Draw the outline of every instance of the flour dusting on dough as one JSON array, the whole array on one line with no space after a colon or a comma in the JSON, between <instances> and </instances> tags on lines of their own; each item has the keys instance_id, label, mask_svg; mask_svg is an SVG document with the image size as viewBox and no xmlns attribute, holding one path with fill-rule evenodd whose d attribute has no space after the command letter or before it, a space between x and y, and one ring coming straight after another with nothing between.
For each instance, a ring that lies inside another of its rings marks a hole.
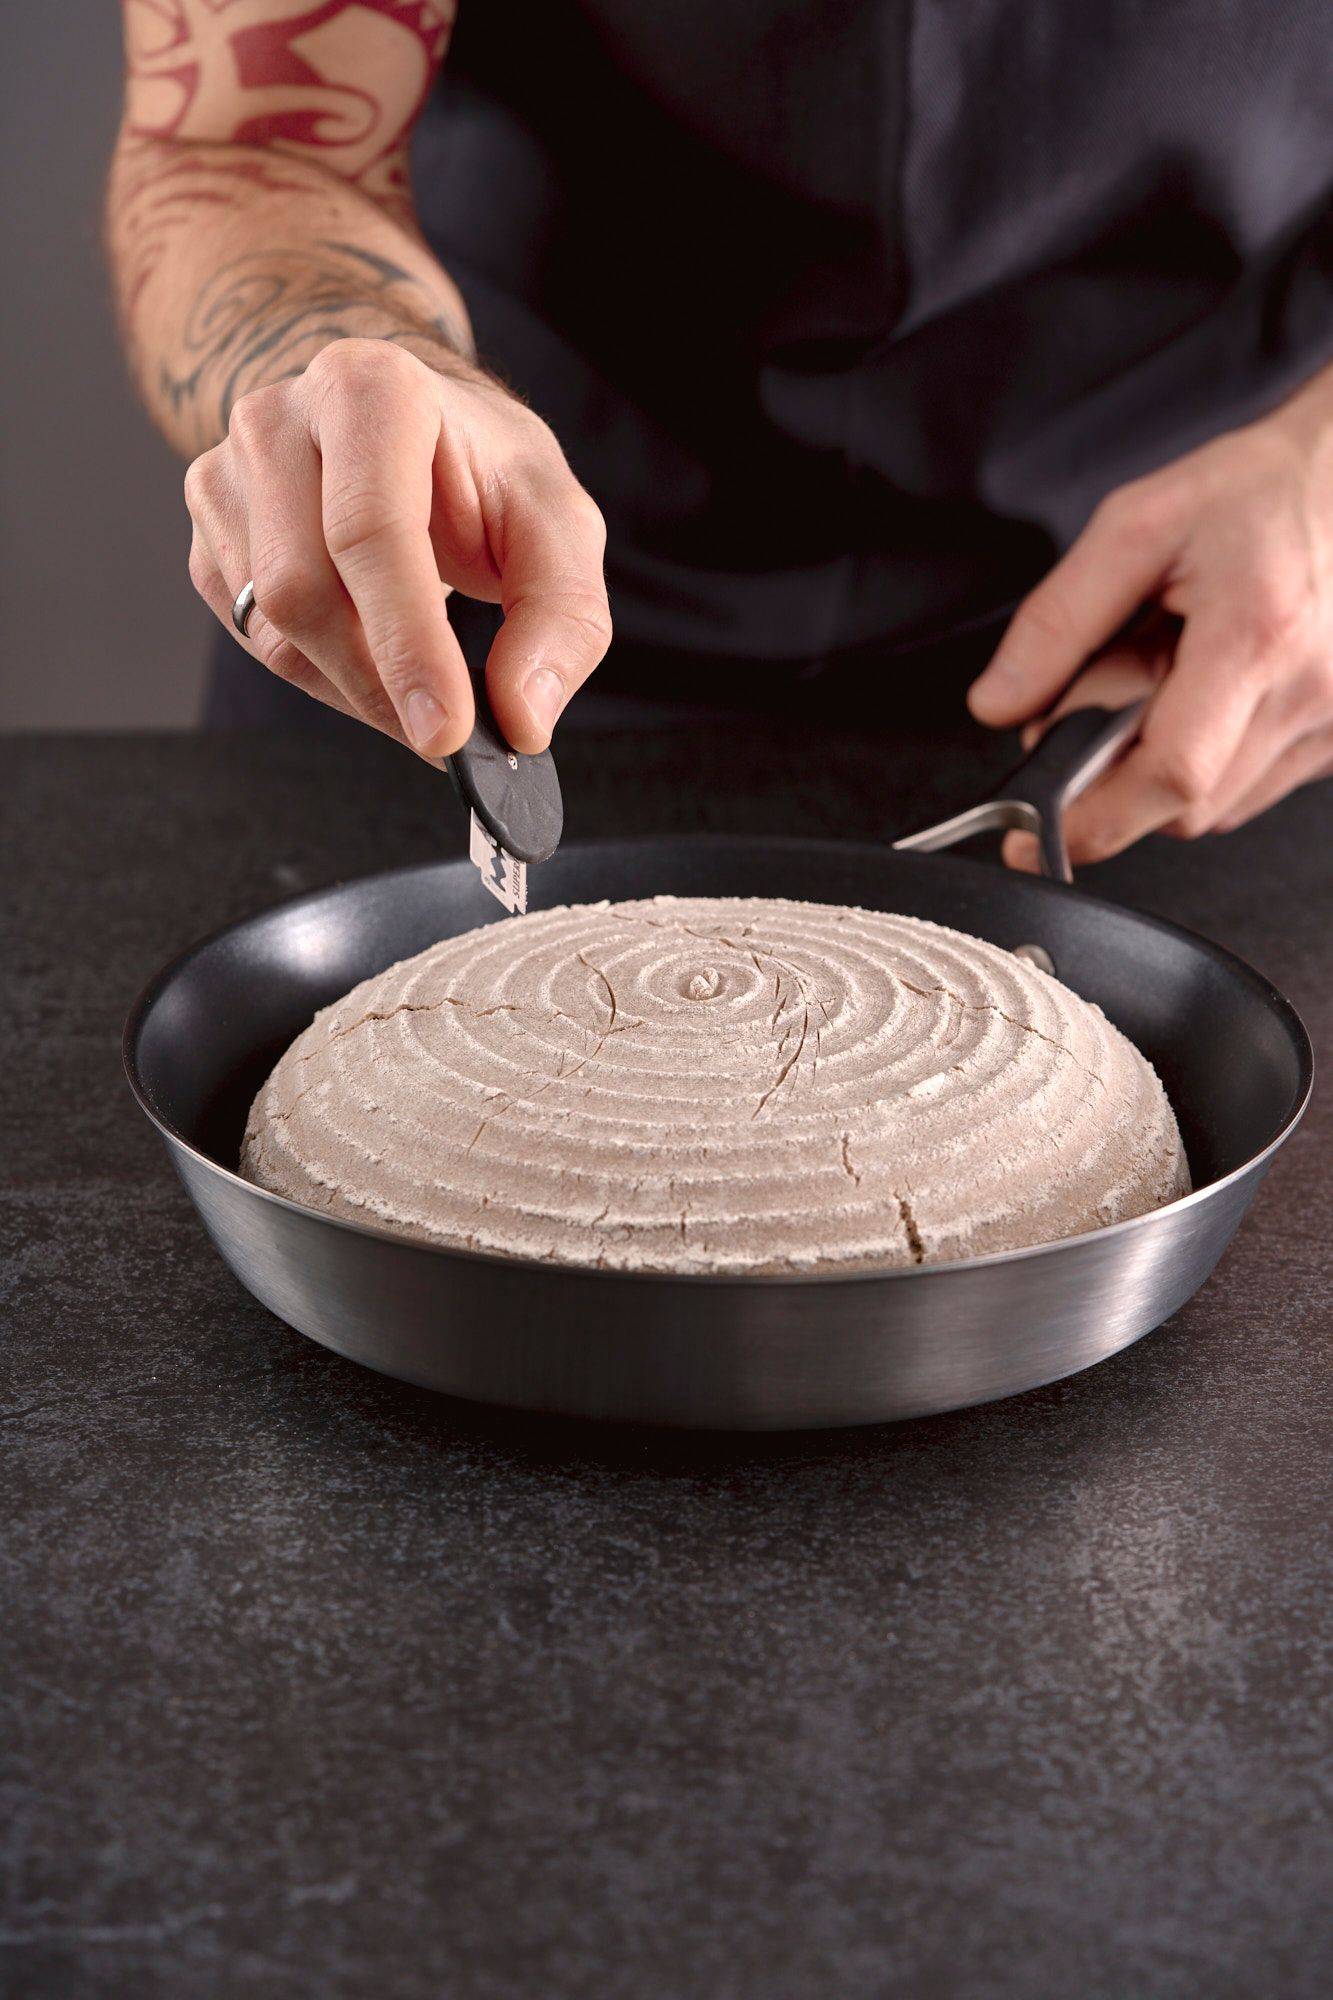
<instances>
[{"instance_id":1,"label":"flour dusting on dough","mask_svg":"<svg viewBox=\"0 0 1333 2000\"><path fill-rule=\"evenodd\" d=\"M255 1100L244 1142L241 1171L255 1183L317 1208L437 1243L597 1267L651 1271L770 1273L879 1268L945 1260L1050 1241L1153 1209L1188 1190L1188 1172L1175 1119L1153 1068L1093 1005L1002 949L927 922L856 909L767 899L658 899L555 909L454 937L366 982L317 1017L283 1057Z\"/></svg>"}]
</instances>

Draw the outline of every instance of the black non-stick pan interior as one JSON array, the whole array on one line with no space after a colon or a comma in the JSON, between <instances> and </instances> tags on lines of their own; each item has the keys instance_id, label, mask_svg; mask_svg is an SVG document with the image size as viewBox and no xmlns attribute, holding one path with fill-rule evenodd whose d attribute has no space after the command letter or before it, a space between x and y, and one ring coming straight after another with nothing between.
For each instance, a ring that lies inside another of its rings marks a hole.
<instances>
[{"instance_id":1,"label":"black non-stick pan interior","mask_svg":"<svg viewBox=\"0 0 1333 2000\"><path fill-rule=\"evenodd\" d=\"M898 853L875 845L704 837L566 847L532 875L531 907L658 894L779 896L887 909L943 923L1006 947L1037 943L1052 954L1059 977L1102 1009L1155 1063L1177 1111L1197 1188L1233 1171L1262 1151L1294 1116L1308 1087L1308 1047L1298 1019L1277 991L1243 963L1190 934L1084 894L963 857ZM225 1167L235 1168L246 1112L267 1071L316 1012L368 976L450 934L506 918L484 892L471 865L458 861L399 871L304 896L219 933L169 968L143 995L126 1032L130 1068L155 1113L194 1148Z\"/></svg>"}]
</instances>

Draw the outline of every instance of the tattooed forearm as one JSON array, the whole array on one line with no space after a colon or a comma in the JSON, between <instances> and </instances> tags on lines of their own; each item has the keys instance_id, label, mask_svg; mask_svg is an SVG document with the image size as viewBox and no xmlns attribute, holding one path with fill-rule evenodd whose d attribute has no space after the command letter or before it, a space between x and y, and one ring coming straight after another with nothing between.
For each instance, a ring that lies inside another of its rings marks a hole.
<instances>
[{"instance_id":1,"label":"tattooed forearm","mask_svg":"<svg viewBox=\"0 0 1333 2000\"><path fill-rule=\"evenodd\" d=\"M332 218L331 185L315 171L248 149L213 147L181 147L122 138L113 165L108 208L113 262L124 333L132 348L138 331L136 308L141 294L181 244L184 233L219 227L242 217L258 196L287 194L298 198L313 227Z\"/></svg>"},{"instance_id":2,"label":"tattooed forearm","mask_svg":"<svg viewBox=\"0 0 1333 2000\"><path fill-rule=\"evenodd\" d=\"M127 51L126 130L136 136L190 143L248 145L311 159L385 203L409 210L405 144L446 48L453 15L452 0L123 0Z\"/></svg>"},{"instance_id":3,"label":"tattooed forearm","mask_svg":"<svg viewBox=\"0 0 1333 2000\"><path fill-rule=\"evenodd\" d=\"M465 333L442 312L432 310L433 300L412 274L388 258L352 244L318 240L307 248L285 247L239 256L221 267L202 288L183 326L178 354L162 364L159 390L176 418L201 417L205 435L222 435L237 397L254 387L301 373L318 350L337 338L368 337L395 341L439 367L466 345Z\"/></svg>"},{"instance_id":4,"label":"tattooed forearm","mask_svg":"<svg viewBox=\"0 0 1333 2000\"><path fill-rule=\"evenodd\" d=\"M405 166L410 130L446 47L453 0L123 0L127 51L126 107L108 195L108 240L123 333L140 388L163 430L190 455L205 449L225 432L232 403L248 390L301 371L322 345L352 335L397 341L439 367L471 349L462 298L416 232Z\"/></svg>"}]
</instances>

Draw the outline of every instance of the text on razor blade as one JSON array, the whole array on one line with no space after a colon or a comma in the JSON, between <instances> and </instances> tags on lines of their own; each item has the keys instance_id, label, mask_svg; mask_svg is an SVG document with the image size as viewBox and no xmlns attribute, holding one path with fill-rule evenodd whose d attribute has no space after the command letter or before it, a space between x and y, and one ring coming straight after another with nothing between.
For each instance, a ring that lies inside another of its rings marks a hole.
<instances>
[{"instance_id":1,"label":"text on razor blade","mask_svg":"<svg viewBox=\"0 0 1333 2000\"><path fill-rule=\"evenodd\" d=\"M478 869L484 887L512 914L524 914L527 906L527 864L508 854L489 834L473 811L471 816L469 850L471 859Z\"/></svg>"}]
</instances>

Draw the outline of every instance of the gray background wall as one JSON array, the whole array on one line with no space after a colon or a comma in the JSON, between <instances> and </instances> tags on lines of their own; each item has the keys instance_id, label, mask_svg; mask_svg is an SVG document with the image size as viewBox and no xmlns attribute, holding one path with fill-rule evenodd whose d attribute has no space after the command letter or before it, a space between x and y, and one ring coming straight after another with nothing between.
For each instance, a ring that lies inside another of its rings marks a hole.
<instances>
[{"instance_id":1,"label":"gray background wall","mask_svg":"<svg viewBox=\"0 0 1333 2000\"><path fill-rule=\"evenodd\" d=\"M188 536L180 468L139 411L120 364L100 248L101 182L119 111L120 13L113 0L9 0L3 10L5 60L0 72L0 405L0 727L136 727L187 723L195 714L210 622L185 577Z\"/></svg>"}]
</instances>

